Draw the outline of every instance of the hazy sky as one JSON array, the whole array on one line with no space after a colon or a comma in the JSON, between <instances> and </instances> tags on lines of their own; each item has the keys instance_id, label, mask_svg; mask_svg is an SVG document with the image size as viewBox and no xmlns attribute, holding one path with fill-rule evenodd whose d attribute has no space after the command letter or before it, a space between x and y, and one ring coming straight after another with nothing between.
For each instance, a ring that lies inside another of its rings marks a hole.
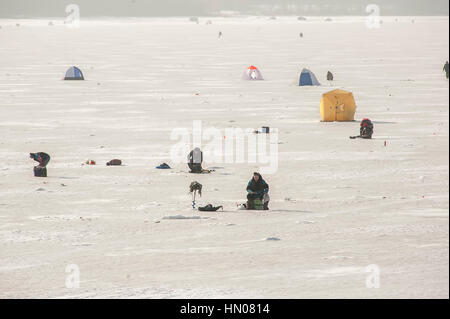
<instances>
[{"instance_id":1,"label":"hazy sky","mask_svg":"<svg viewBox=\"0 0 450 319\"><path fill-rule=\"evenodd\" d=\"M382 15L449 15L449 0L0 0L0 17L6 18L33 17L65 17L65 7L69 4L73 3L78 5L82 16L188 16L217 15L224 11L236 11L243 14L256 15L320 15L324 16L331 15L366 15L365 9L368 4L374 3L380 6Z\"/></svg>"}]
</instances>

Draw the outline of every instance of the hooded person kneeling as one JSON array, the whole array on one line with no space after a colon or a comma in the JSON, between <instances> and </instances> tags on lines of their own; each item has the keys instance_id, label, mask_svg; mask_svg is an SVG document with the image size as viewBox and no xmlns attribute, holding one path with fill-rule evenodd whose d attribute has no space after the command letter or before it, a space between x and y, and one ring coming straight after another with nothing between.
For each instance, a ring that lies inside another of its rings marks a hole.
<instances>
[{"instance_id":1,"label":"hooded person kneeling","mask_svg":"<svg viewBox=\"0 0 450 319\"><path fill-rule=\"evenodd\" d=\"M203 169L202 168L203 154L201 150L197 147L195 149L190 152L187 159L188 159L188 165L191 173L202 173Z\"/></svg>"},{"instance_id":2,"label":"hooded person kneeling","mask_svg":"<svg viewBox=\"0 0 450 319\"><path fill-rule=\"evenodd\" d=\"M31 158L39 163L39 165L35 166L34 169L34 176L39 177L47 177L47 171L46 167L47 165L50 160L50 156L46 153L42 152L37 152L39 153L30 153L30 158Z\"/></svg>"},{"instance_id":3,"label":"hooded person kneeling","mask_svg":"<svg viewBox=\"0 0 450 319\"><path fill-rule=\"evenodd\" d=\"M268 204L270 199L268 194L269 190L269 185L267 184L259 173L255 172L252 178L249 182L247 186L247 209L252 210L268 210Z\"/></svg>"},{"instance_id":4,"label":"hooded person kneeling","mask_svg":"<svg viewBox=\"0 0 450 319\"><path fill-rule=\"evenodd\" d=\"M350 136L350 139L355 139L359 138L366 139L372 139L372 137L374 130L374 126L371 120L367 118L365 118L361 121L360 126L360 135L356 136Z\"/></svg>"},{"instance_id":5,"label":"hooded person kneeling","mask_svg":"<svg viewBox=\"0 0 450 319\"><path fill-rule=\"evenodd\" d=\"M373 134L374 127L373 124L370 119L364 118L366 119L363 119L360 125L360 134L361 138L366 139L371 139Z\"/></svg>"}]
</instances>

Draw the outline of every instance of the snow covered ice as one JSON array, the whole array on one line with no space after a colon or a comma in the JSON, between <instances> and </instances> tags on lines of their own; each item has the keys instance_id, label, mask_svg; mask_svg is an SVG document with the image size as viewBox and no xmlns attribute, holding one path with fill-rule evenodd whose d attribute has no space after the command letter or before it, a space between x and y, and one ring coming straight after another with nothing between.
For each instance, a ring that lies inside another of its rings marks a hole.
<instances>
[{"instance_id":1,"label":"snow covered ice","mask_svg":"<svg viewBox=\"0 0 450 319\"><path fill-rule=\"evenodd\" d=\"M0 123L0 298L405 298L449 298L449 85L441 68L448 57L448 18L408 17L384 17L381 29L367 29L363 18L334 18L329 23L322 17L299 21L296 17L205 18L197 25L186 18L82 20L79 28L68 28L56 21L50 27L47 20L0 20L0 105L2 112ZM236 164L205 162L208 167L221 167L213 173L193 177L187 170L187 165L170 163L171 133L174 128L191 128L194 120L201 120L205 127L278 128L279 134L277 173L263 175L270 186L270 211L238 211L235 204L245 202L245 186L258 166L254 163ZM319 105L322 94L338 87L353 92L357 106L355 123L320 123ZM197 207L210 203L224 206L224 212L193 212L187 186L195 179L203 185L203 197L197 197ZM48 178L34 178L29 152L45 151L53 157L48 166ZM374 122L375 131L373 140L351 140L347 137L359 133L359 121L367 116ZM298 87L298 74L304 67L313 71L322 86ZM68 265L79 266L79 289L65 286ZM242 81L242 74L249 65L258 66L265 81ZM86 81L62 81L70 65L81 68ZM379 266L380 288L366 287L371 265ZM124 167L106 167L106 161L120 157ZM165 161L174 169L163 171L153 168ZM327 71L333 72L334 82L326 82ZM97 165L80 165L88 159L96 160Z\"/></svg>"}]
</instances>

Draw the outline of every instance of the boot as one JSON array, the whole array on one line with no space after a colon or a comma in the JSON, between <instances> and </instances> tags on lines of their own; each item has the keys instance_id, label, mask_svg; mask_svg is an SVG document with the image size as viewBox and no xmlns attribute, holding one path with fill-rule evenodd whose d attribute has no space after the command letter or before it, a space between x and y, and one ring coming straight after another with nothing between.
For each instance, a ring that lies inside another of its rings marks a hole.
<instances>
[{"instance_id":1,"label":"boot","mask_svg":"<svg viewBox=\"0 0 450 319\"><path fill-rule=\"evenodd\" d=\"M263 205L263 210L269 210L268 206L268 202L265 202Z\"/></svg>"}]
</instances>

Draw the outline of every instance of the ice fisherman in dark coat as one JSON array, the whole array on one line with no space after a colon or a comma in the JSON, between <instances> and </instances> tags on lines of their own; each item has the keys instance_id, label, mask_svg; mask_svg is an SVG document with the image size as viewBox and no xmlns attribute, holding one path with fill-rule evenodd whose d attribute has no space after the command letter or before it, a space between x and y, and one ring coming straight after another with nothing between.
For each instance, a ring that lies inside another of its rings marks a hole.
<instances>
[{"instance_id":1,"label":"ice fisherman in dark coat","mask_svg":"<svg viewBox=\"0 0 450 319\"><path fill-rule=\"evenodd\" d=\"M259 199L263 202L263 206L264 210L268 210L268 204L269 200L268 198L269 186L262 177L260 173L254 172L252 179L248 182L247 189L247 198L248 200L247 205L247 209L254 209L252 204L254 199Z\"/></svg>"},{"instance_id":2,"label":"ice fisherman in dark coat","mask_svg":"<svg viewBox=\"0 0 450 319\"><path fill-rule=\"evenodd\" d=\"M202 168L203 154L201 150L197 147L189 153L188 158L188 165L191 171L191 173L201 173L203 169Z\"/></svg>"}]
</instances>

